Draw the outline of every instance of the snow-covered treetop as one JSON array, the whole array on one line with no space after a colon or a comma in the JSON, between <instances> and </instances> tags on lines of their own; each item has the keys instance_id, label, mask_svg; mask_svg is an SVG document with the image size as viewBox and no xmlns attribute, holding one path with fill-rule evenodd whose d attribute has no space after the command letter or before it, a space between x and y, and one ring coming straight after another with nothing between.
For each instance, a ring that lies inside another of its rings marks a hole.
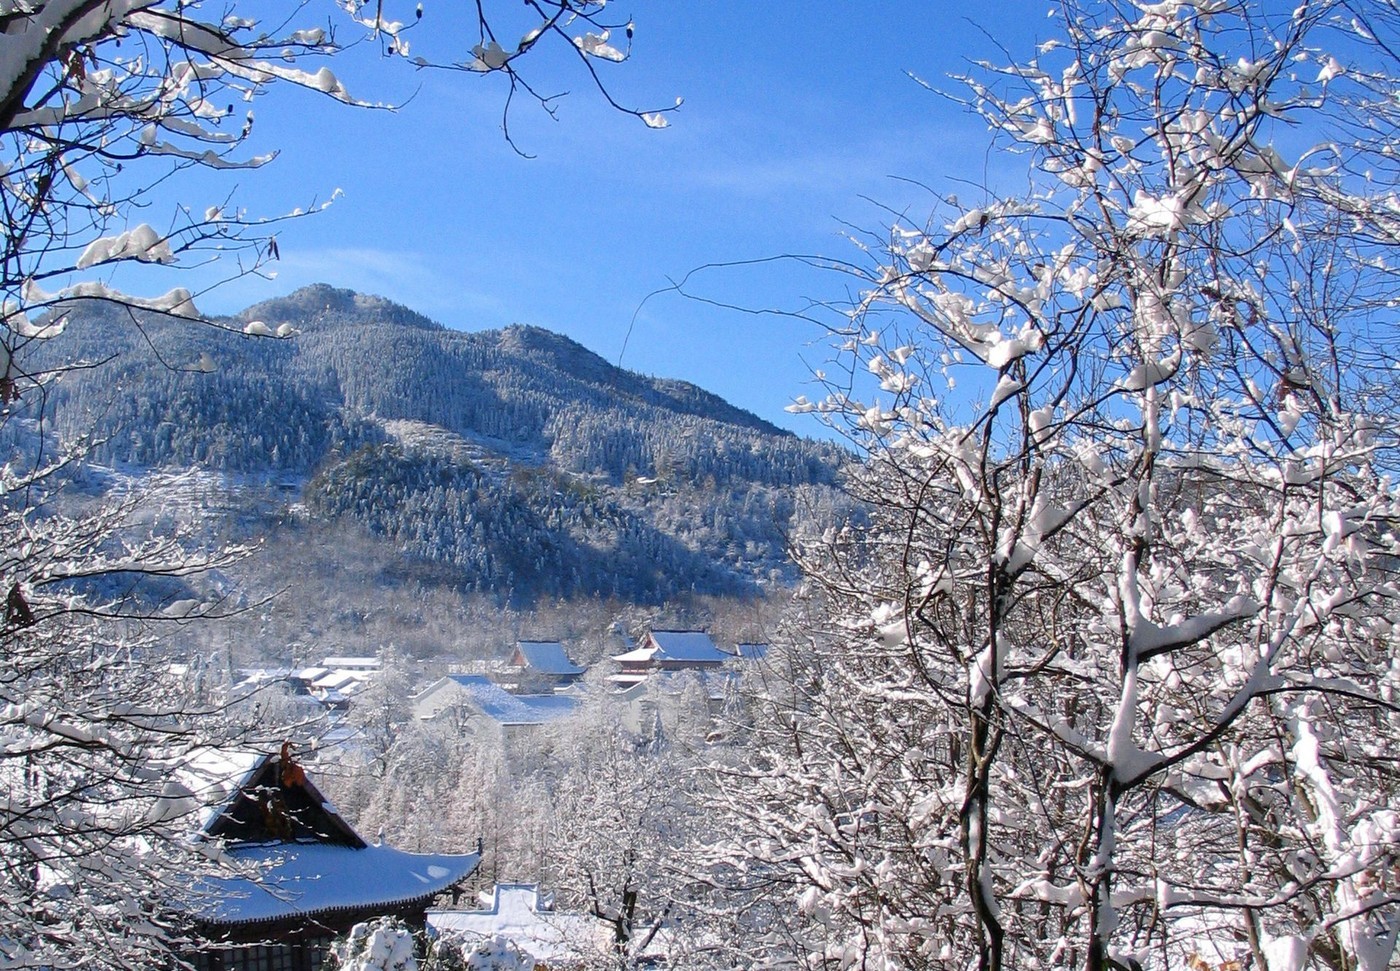
<instances>
[{"instance_id":1,"label":"snow-covered treetop","mask_svg":"<svg viewBox=\"0 0 1400 971\"><path fill-rule=\"evenodd\" d=\"M1168 966L1171 947L1184 959L1190 934L1242 941L1237 953L1290 966L1386 968L1400 932L1400 903L1386 878L1399 810L1383 754L1396 733L1394 631L1400 500L1395 491L1400 355L1397 273L1397 11L1391 2L1089 4L1058 3L1058 36L1013 64L981 64L964 80L963 101L1028 168L1022 190L956 188L924 223L886 226L855 303L836 318L840 367L826 400L798 405L830 416L867 455L856 486L875 512L877 529L838 534L811 558L809 572L832 606L814 642L838 634L827 671L814 664L820 729L794 724L794 778L812 769L804 802L782 791L774 817L794 825L793 855L811 853L811 895L796 902L816 922L848 920L862 959L935 955L968 966ZM960 915L947 923L917 923L928 913Z\"/></svg>"},{"instance_id":2,"label":"snow-covered treetop","mask_svg":"<svg viewBox=\"0 0 1400 971\"><path fill-rule=\"evenodd\" d=\"M265 166L276 152L246 152L257 98L278 87L297 87L345 104L367 107L374 101L353 94L333 66L350 47L364 45L419 68L436 68L497 75L508 80L507 108L518 92L551 110L554 98L538 94L521 72L524 54L551 45L579 63L607 102L655 127L665 125L665 113L631 110L615 103L597 72L596 63L625 60L627 51L608 38L625 27L629 45L632 25L598 2L558 0L529 4L528 29L518 43L503 47L496 33L514 29L522 14L479 4L474 33L446 40L457 49L445 60L416 55L411 42L416 25L432 17L422 4L344 0L299 5L286 19L242 8L156 0L20 0L0 6L0 196L8 226L0 278L10 350L36 336L26 332L30 318L65 298L102 298L182 316L198 316L193 294L179 286L157 297L131 298L110 288L110 270L122 264L188 265L224 253L240 254L228 273L257 272L277 256L275 224L327 204L324 200L280 216L257 217L222 196L185 204L168 223L153 224L137 213L155 188L180 169L245 170Z\"/></svg>"}]
</instances>

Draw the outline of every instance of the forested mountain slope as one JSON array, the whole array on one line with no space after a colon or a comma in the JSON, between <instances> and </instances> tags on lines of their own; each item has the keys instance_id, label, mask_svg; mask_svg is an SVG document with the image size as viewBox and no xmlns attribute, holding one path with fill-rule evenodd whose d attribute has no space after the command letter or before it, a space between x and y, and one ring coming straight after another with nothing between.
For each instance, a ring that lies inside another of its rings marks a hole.
<instances>
[{"instance_id":1,"label":"forested mountain slope","mask_svg":"<svg viewBox=\"0 0 1400 971\"><path fill-rule=\"evenodd\" d=\"M606 595L655 603L685 592L743 595L761 582L788 579L785 540L798 523L816 522L842 501L832 487L842 454L836 447L800 439L692 385L626 372L563 336L525 325L476 333L456 332L381 299L318 285L253 307L216 327L86 305L73 311L64 352L104 366L67 373L52 389L56 429L66 438L94 436L93 460L130 470L192 467L274 479L287 490L303 487L308 516L350 519L395 544L414 569L454 586L512 597ZM252 330L295 332L285 340L245 335Z\"/></svg>"}]
</instances>

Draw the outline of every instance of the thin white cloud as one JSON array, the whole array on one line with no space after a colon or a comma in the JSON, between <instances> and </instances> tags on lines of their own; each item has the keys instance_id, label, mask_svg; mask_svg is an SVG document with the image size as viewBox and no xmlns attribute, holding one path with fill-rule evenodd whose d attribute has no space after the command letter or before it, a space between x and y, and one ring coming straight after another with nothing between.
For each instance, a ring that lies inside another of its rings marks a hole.
<instances>
[{"instance_id":1,"label":"thin white cloud","mask_svg":"<svg viewBox=\"0 0 1400 971\"><path fill-rule=\"evenodd\" d=\"M450 279L438 270L436 258L419 252L392 251L370 247L334 247L284 252L279 269L280 289L286 291L315 281L386 297L431 317L450 316L456 320L482 315L497 317L508 314L508 306L499 294L473 290L459 277Z\"/></svg>"}]
</instances>

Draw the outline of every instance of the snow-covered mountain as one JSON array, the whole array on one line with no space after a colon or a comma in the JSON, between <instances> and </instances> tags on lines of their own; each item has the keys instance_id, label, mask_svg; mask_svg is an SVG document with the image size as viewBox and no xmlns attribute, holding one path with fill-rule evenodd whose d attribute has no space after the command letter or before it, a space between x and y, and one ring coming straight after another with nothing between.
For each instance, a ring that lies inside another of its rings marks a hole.
<instances>
[{"instance_id":1,"label":"snow-covered mountain","mask_svg":"<svg viewBox=\"0 0 1400 971\"><path fill-rule=\"evenodd\" d=\"M62 347L65 357L105 362L99 369L70 371L53 388L55 427L66 437L95 434L94 461L131 473L186 468L231 473L244 488L261 481L306 518L356 524L397 547L404 569L462 589L488 592L515 600L586 595L656 603L689 592L741 596L793 576L784 551L790 536L843 502L833 486L843 454L832 445L800 439L686 382L657 379L622 370L566 337L526 325L475 333L456 332L380 298L317 285L255 306L215 327L107 308L75 310ZM288 339L251 336L281 331Z\"/></svg>"}]
</instances>

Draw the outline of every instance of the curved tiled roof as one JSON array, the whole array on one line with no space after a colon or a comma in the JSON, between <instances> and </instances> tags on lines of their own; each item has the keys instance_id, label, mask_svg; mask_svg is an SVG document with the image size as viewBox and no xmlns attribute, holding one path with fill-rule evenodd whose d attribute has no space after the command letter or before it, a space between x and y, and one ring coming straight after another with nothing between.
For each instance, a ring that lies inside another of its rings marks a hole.
<instances>
[{"instance_id":1,"label":"curved tiled roof","mask_svg":"<svg viewBox=\"0 0 1400 971\"><path fill-rule=\"evenodd\" d=\"M479 854L413 854L387 846L353 847L323 843L270 843L233 846L225 851L234 862L247 865L255 876L206 878L190 913L205 922L224 925L309 918L338 911L388 908L430 899L468 877L479 863Z\"/></svg>"}]
</instances>

